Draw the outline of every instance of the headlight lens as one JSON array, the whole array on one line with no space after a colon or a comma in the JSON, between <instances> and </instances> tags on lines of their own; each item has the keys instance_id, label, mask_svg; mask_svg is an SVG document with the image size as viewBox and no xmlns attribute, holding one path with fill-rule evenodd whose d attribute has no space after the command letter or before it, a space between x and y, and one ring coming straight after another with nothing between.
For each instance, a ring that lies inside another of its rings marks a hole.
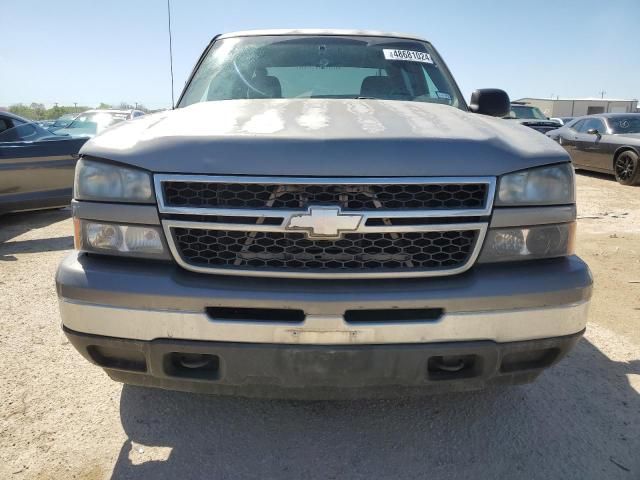
<instances>
[{"instance_id":1,"label":"headlight lens","mask_svg":"<svg viewBox=\"0 0 640 480\"><path fill-rule=\"evenodd\" d=\"M76 166L74 188L74 198L82 200L153 203L153 195L151 175L144 171L91 160L80 159Z\"/></svg>"},{"instance_id":2,"label":"headlight lens","mask_svg":"<svg viewBox=\"0 0 640 480\"><path fill-rule=\"evenodd\" d=\"M75 229L79 238L76 239L76 247L80 250L89 252L161 259L168 259L169 257L164 244L161 231L158 227L138 225L123 225L94 222L75 218L77 224Z\"/></svg>"},{"instance_id":3,"label":"headlight lens","mask_svg":"<svg viewBox=\"0 0 640 480\"><path fill-rule=\"evenodd\" d=\"M575 202L575 181L573 169L570 163L552 166L532 169L505 175L500 178L496 205L505 206L530 205L569 204Z\"/></svg>"},{"instance_id":4,"label":"headlight lens","mask_svg":"<svg viewBox=\"0 0 640 480\"><path fill-rule=\"evenodd\" d=\"M487 234L479 261L484 263L495 262L525 260L566 256L574 253L575 222L564 224L544 225L528 227L514 227L491 229Z\"/></svg>"}]
</instances>

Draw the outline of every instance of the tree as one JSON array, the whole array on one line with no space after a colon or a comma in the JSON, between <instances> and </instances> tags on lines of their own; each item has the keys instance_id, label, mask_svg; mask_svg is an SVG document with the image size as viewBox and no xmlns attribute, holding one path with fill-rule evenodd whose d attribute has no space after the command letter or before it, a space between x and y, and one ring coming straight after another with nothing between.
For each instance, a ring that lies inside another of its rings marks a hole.
<instances>
[{"instance_id":1,"label":"tree","mask_svg":"<svg viewBox=\"0 0 640 480\"><path fill-rule=\"evenodd\" d=\"M34 112L27 106L21 103L20 103L9 106L9 112L13 113L22 117L28 118L29 119L33 119Z\"/></svg>"},{"instance_id":2,"label":"tree","mask_svg":"<svg viewBox=\"0 0 640 480\"><path fill-rule=\"evenodd\" d=\"M55 106L47 110L45 114L45 118L48 119L56 119L66 113L65 108L57 105L55 105Z\"/></svg>"},{"instance_id":3,"label":"tree","mask_svg":"<svg viewBox=\"0 0 640 480\"><path fill-rule=\"evenodd\" d=\"M70 113L75 113L78 111L84 111L90 108L86 106L63 106L55 105L47 110L44 105L40 103L33 102L28 106L20 103L9 106L8 111L25 118L32 120L56 119L65 114Z\"/></svg>"},{"instance_id":4,"label":"tree","mask_svg":"<svg viewBox=\"0 0 640 480\"><path fill-rule=\"evenodd\" d=\"M113 108L112 105L101 102L97 108L98 109L111 109Z\"/></svg>"},{"instance_id":5,"label":"tree","mask_svg":"<svg viewBox=\"0 0 640 480\"><path fill-rule=\"evenodd\" d=\"M46 110L44 104L34 102L30 104L29 108L32 110L33 114L33 118L36 120L40 120L44 119Z\"/></svg>"}]
</instances>

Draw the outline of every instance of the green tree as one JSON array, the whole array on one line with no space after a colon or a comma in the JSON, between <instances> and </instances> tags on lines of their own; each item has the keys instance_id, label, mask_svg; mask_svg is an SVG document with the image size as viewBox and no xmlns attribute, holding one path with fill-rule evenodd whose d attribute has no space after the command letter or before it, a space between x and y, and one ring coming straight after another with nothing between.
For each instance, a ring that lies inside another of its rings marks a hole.
<instances>
[{"instance_id":1,"label":"green tree","mask_svg":"<svg viewBox=\"0 0 640 480\"><path fill-rule=\"evenodd\" d=\"M46 119L56 119L63 115L63 114L67 113L66 108L56 105L46 111L45 116Z\"/></svg>"},{"instance_id":2,"label":"green tree","mask_svg":"<svg viewBox=\"0 0 640 480\"><path fill-rule=\"evenodd\" d=\"M86 106L63 106L55 105L47 110L44 105L40 103L33 102L29 106L20 103L9 106L8 111L15 114L28 119L31 120L56 119L65 114L81 112L90 109Z\"/></svg>"},{"instance_id":3,"label":"green tree","mask_svg":"<svg viewBox=\"0 0 640 480\"><path fill-rule=\"evenodd\" d=\"M33 112L33 116L32 118L36 120L40 120L44 119L46 110L44 104L40 103L32 102L29 107Z\"/></svg>"},{"instance_id":4,"label":"green tree","mask_svg":"<svg viewBox=\"0 0 640 480\"><path fill-rule=\"evenodd\" d=\"M34 112L27 106L21 103L16 104L9 106L9 112L13 113L22 117L29 119L34 119Z\"/></svg>"}]
</instances>

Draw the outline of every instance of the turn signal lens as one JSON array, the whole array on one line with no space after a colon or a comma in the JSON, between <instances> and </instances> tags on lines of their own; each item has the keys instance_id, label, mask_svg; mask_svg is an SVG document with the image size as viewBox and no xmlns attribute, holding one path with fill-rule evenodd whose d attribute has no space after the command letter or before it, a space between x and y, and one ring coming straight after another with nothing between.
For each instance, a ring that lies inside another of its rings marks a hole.
<instances>
[{"instance_id":1,"label":"turn signal lens","mask_svg":"<svg viewBox=\"0 0 640 480\"><path fill-rule=\"evenodd\" d=\"M528 227L518 227L491 229L487 234L479 261L484 263L525 260L566 256L574 253L575 222L564 224L544 225Z\"/></svg>"},{"instance_id":2,"label":"turn signal lens","mask_svg":"<svg viewBox=\"0 0 640 480\"><path fill-rule=\"evenodd\" d=\"M106 223L101 223L76 219L79 225L79 249L90 252L150 258L169 258L163 239L162 233L159 228L151 226L133 225L122 225Z\"/></svg>"}]
</instances>

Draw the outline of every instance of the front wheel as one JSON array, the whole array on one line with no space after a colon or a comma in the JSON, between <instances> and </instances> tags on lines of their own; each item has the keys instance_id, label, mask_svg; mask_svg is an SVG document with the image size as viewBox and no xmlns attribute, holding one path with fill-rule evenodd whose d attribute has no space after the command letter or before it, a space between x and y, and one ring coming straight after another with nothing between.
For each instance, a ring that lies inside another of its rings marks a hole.
<instances>
[{"instance_id":1,"label":"front wheel","mask_svg":"<svg viewBox=\"0 0 640 480\"><path fill-rule=\"evenodd\" d=\"M614 171L616 180L621 184L627 186L640 184L640 170L639 157L635 152L629 151L624 151L615 158L614 163Z\"/></svg>"}]
</instances>

